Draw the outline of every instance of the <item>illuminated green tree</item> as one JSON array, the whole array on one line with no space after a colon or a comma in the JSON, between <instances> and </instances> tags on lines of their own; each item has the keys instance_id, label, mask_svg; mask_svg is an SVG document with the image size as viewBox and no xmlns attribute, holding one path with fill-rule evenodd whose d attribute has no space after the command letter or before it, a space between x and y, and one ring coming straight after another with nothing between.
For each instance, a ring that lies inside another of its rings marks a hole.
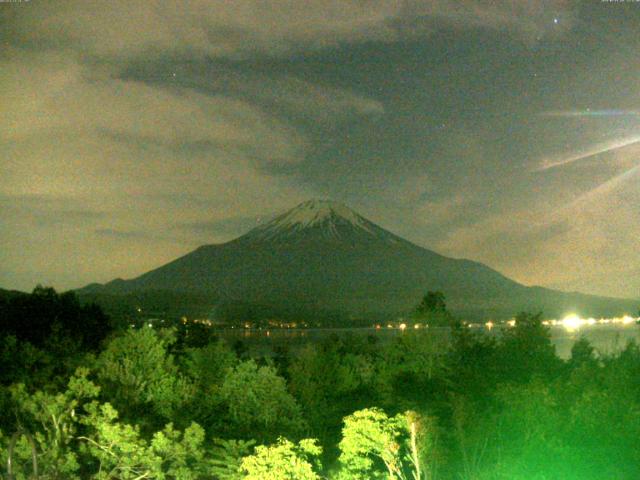
<instances>
[{"instance_id":1,"label":"illuminated green tree","mask_svg":"<svg viewBox=\"0 0 640 480\"><path fill-rule=\"evenodd\" d=\"M78 413L82 404L97 396L100 389L87 379L88 369L79 369L69 381L66 391L56 394L39 391L30 394L22 383L14 385L9 389L17 420L14 430L28 432L33 438L37 447L39 474L46 478L64 478L73 479L78 478L79 463L78 454L74 449L78 427ZM31 452L23 437L13 458L16 464L30 459ZM7 442L0 450L6 452Z\"/></svg>"},{"instance_id":2,"label":"illuminated green tree","mask_svg":"<svg viewBox=\"0 0 640 480\"><path fill-rule=\"evenodd\" d=\"M98 462L96 472L91 478L97 480L132 480L155 479L196 480L209 473L210 467L203 446L205 433L198 424L192 424L182 432L176 429L169 423L163 430L155 433L149 441L141 435L138 427L122 423L117 421L118 414L111 405L94 402L87 407L87 415L82 421L89 429L89 433L81 438L83 451Z\"/></svg>"},{"instance_id":3,"label":"illuminated green tree","mask_svg":"<svg viewBox=\"0 0 640 480\"><path fill-rule=\"evenodd\" d=\"M282 480L286 479L299 480L317 480L321 478L318 473L322 467L319 460L322 450L314 439L303 439L297 445L282 437L274 444L269 446L258 446L254 454L243 459L240 468L243 480Z\"/></svg>"},{"instance_id":4,"label":"illuminated green tree","mask_svg":"<svg viewBox=\"0 0 640 480\"><path fill-rule=\"evenodd\" d=\"M355 412L344 419L343 437L339 445L340 453L339 462L343 466L338 478L361 480L370 479L403 480L407 478L407 472L411 472L411 478L417 480L426 479L424 467L424 448L432 444L431 432L425 431L418 416L413 412L408 412L391 417L379 408L370 408Z\"/></svg>"}]
</instances>

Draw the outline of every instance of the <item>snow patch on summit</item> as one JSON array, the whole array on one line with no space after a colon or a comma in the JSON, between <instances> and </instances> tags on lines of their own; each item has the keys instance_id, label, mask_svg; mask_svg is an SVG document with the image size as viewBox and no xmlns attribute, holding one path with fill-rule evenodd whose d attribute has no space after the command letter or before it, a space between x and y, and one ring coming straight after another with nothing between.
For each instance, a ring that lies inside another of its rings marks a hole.
<instances>
[{"instance_id":1,"label":"snow patch on summit","mask_svg":"<svg viewBox=\"0 0 640 480\"><path fill-rule=\"evenodd\" d=\"M338 203L325 200L310 200L299 205L293 209L274 220L273 224L285 228L307 228L327 221L339 218L350 223L355 226L371 231L367 221L362 217L346 206Z\"/></svg>"},{"instance_id":2,"label":"snow patch on summit","mask_svg":"<svg viewBox=\"0 0 640 480\"><path fill-rule=\"evenodd\" d=\"M295 232L318 226L323 227L327 235L335 238L339 237L337 225L350 224L353 228L361 230L375 236L381 236L376 226L343 204L327 200L310 200L303 203L254 230L253 234L263 238L271 238L282 234L286 235Z\"/></svg>"}]
</instances>

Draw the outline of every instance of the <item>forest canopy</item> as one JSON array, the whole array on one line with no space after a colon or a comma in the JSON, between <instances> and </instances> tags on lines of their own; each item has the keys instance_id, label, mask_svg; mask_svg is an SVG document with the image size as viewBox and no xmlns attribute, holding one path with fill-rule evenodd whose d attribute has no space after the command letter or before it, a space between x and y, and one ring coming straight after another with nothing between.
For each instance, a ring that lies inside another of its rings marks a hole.
<instances>
[{"instance_id":1,"label":"forest canopy","mask_svg":"<svg viewBox=\"0 0 640 480\"><path fill-rule=\"evenodd\" d=\"M11 455L12 475L19 480L32 476L34 451L40 479L177 479L461 479L474 480L523 479L635 479L640 461L640 382L640 348L632 343L615 355L598 355L585 339L576 342L570 360L558 359L539 314L518 314L514 327L490 337L453 325L448 348L436 348L428 331L410 331L385 344L365 335L333 335L300 347L258 356L209 334L205 341L191 341L177 328L113 327L98 306L81 306L72 294L58 294L53 289L38 288L31 294L2 300L0 307L0 461L3 469Z\"/></svg>"}]
</instances>

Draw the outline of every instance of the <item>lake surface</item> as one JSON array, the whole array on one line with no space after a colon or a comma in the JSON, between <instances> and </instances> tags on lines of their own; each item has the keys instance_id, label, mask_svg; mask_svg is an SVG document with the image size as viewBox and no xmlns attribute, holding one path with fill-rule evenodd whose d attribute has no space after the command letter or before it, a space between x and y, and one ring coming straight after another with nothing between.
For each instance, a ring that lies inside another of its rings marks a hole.
<instances>
[{"instance_id":1,"label":"lake surface","mask_svg":"<svg viewBox=\"0 0 640 480\"><path fill-rule=\"evenodd\" d=\"M218 335L231 343L240 340L249 348L252 353L267 354L277 345L286 345L291 348L299 347L309 342L319 341L332 335L345 336L351 335L370 336L381 342L387 342L400 335L425 335L438 342L447 343L449 336L449 328L435 328L414 330L410 328L403 330L396 328L377 328L342 328L278 329L228 329L217 331ZM562 325L550 326L551 340L559 357L565 359L570 358L572 345L582 337L586 337L599 354L608 354L617 352L624 348L628 342L634 340L640 344L640 325L633 324L605 324L585 325L575 329L568 329ZM499 335L500 327L495 327L490 330L483 326L477 326L472 330L484 332L489 335Z\"/></svg>"},{"instance_id":2,"label":"lake surface","mask_svg":"<svg viewBox=\"0 0 640 480\"><path fill-rule=\"evenodd\" d=\"M568 330L561 326L550 327L552 337L552 341L556 348L557 354L562 358L569 358L572 346L581 336L586 337L599 354L605 354L615 353L623 349L629 341L634 340L640 344L640 326L634 323L625 325L615 324L599 324L583 326L574 331Z\"/></svg>"}]
</instances>

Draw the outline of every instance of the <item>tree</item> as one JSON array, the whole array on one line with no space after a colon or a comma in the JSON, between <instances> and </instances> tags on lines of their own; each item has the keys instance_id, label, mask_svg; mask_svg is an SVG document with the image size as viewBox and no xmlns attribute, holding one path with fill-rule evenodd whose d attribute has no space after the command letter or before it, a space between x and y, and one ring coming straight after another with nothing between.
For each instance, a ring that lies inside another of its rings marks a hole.
<instances>
[{"instance_id":1,"label":"tree","mask_svg":"<svg viewBox=\"0 0 640 480\"><path fill-rule=\"evenodd\" d=\"M542 324L542 313L533 314L521 311L516 317L514 327L502 329L502 336L498 345L499 364L502 369L501 375L503 379L518 382L526 382L535 375L541 375L549 378L560 371L562 363L555 353L555 347L551 342L550 329Z\"/></svg>"},{"instance_id":2,"label":"tree","mask_svg":"<svg viewBox=\"0 0 640 480\"><path fill-rule=\"evenodd\" d=\"M573 367L577 367L595 362L595 350L587 338L583 336L574 343L571 350L571 356L570 363Z\"/></svg>"},{"instance_id":3,"label":"tree","mask_svg":"<svg viewBox=\"0 0 640 480\"><path fill-rule=\"evenodd\" d=\"M220 419L222 405L223 401L220 392L223 383L228 371L237 365L238 360L234 352L224 343L219 341L210 343L203 348L188 348L180 360L181 367L189 381L194 386L194 393L185 409L185 413L187 417L196 421L209 430L215 429L215 425Z\"/></svg>"},{"instance_id":4,"label":"tree","mask_svg":"<svg viewBox=\"0 0 640 480\"><path fill-rule=\"evenodd\" d=\"M100 388L87 379L89 371L85 369L78 369L75 375L69 380L67 389L63 392L56 394L39 391L30 394L22 383L10 387L11 398L16 417L16 424L12 427L16 431L28 432L34 440L37 448L39 473L43 478L62 479L79 479L80 466L77 452L74 448L79 425L77 412L84 403L96 397ZM17 464L19 458L26 460L32 456L27 444L21 444L13 460ZM2 445L0 452L6 449L6 445Z\"/></svg>"},{"instance_id":5,"label":"tree","mask_svg":"<svg viewBox=\"0 0 640 480\"><path fill-rule=\"evenodd\" d=\"M52 343L52 339L63 342L68 339L72 341L74 348L80 348L84 350L97 350L101 343L109 333L111 329L108 318L97 305L92 304L85 306L81 305L78 298L74 292L68 292L59 294L52 288L46 288L38 285L31 294L22 294L11 297L0 307L0 333L13 335L21 341L27 341L38 347L55 347ZM66 353L69 354L69 347L65 346Z\"/></svg>"},{"instance_id":6,"label":"tree","mask_svg":"<svg viewBox=\"0 0 640 480\"><path fill-rule=\"evenodd\" d=\"M123 423L118 420L118 412L108 403L99 403L96 399L101 389L87 378L89 373L87 369L79 369L69 381L67 389L58 394L39 391L28 393L24 385L18 384L9 388L17 422L13 429L30 434L36 446L39 478L57 480L91 479L96 480L133 480L152 479L195 480L207 477L214 465L204 448L205 432L199 425L192 423L183 431L176 430L170 422L161 430L146 436L142 435L138 426ZM31 449L23 436L12 456L15 478L28 479L29 470L21 467L31 456ZM6 454L9 438L0 435L0 461L7 462Z\"/></svg>"},{"instance_id":7,"label":"tree","mask_svg":"<svg viewBox=\"0 0 640 480\"><path fill-rule=\"evenodd\" d=\"M193 386L189 380L179 372L172 355L168 353L168 348L176 340L172 330L157 331L150 328L143 328L139 330L130 330L121 336L113 339L97 360L98 369L97 373L105 395L127 419L139 421L140 418L149 418L149 413L153 413L160 420L164 421L171 420L176 421L182 408L193 397ZM162 422L156 422L155 427Z\"/></svg>"},{"instance_id":8,"label":"tree","mask_svg":"<svg viewBox=\"0 0 640 480\"><path fill-rule=\"evenodd\" d=\"M225 407L225 423L230 433L248 438L254 438L263 441L277 438L280 434L297 435L302 431L304 424L299 406L294 398L287 390L286 380L278 375L272 366L258 366L252 359L240 363L234 368L228 370L220 390L220 395Z\"/></svg>"},{"instance_id":9,"label":"tree","mask_svg":"<svg viewBox=\"0 0 640 480\"><path fill-rule=\"evenodd\" d=\"M241 465L244 457L250 456L252 448L255 444L254 440L245 441L241 440L228 440L216 438L213 441L214 446L211 453L212 455L210 472L218 480L242 480Z\"/></svg>"},{"instance_id":10,"label":"tree","mask_svg":"<svg viewBox=\"0 0 640 480\"><path fill-rule=\"evenodd\" d=\"M281 436L275 444L268 446L258 446L254 454L244 458L239 469L243 474L242 478L246 480L282 480L286 479L299 480L317 480L321 478L318 473L321 468L321 464L319 460L322 450L314 439L305 439L296 444Z\"/></svg>"},{"instance_id":11,"label":"tree","mask_svg":"<svg viewBox=\"0 0 640 480\"><path fill-rule=\"evenodd\" d=\"M383 359L376 357L380 347L367 342L362 336L336 336L314 344L307 344L292 357L288 370L290 390L301 405L305 419L309 422L312 434L326 445L334 445L339 441L343 418L354 411L379 402L384 393L391 389L386 385L389 375L381 373L390 365L385 364ZM335 452L327 447L329 455Z\"/></svg>"},{"instance_id":12,"label":"tree","mask_svg":"<svg viewBox=\"0 0 640 480\"><path fill-rule=\"evenodd\" d=\"M447 311L444 293L439 291L428 291L418 306L417 311L424 314L431 313L443 313Z\"/></svg>"},{"instance_id":13,"label":"tree","mask_svg":"<svg viewBox=\"0 0 640 480\"><path fill-rule=\"evenodd\" d=\"M415 315L416 319L431 325L448 326L452 324L453 318L448 310L447 310L444 293L437 291L428 291L416 308L415 311Z\"/></svg>"},{"instance_id":14,"label":"tree","mask_svg":"<svg viewBox=\"0 0 640 480\"><path fill-rule=\"evenodd\" d=\"M408 412L391 417L379 408L370 408L357 411L344 419L343 437L339 445L341 453L339 459L342 468L340 478L361 480L372 479L405 480L407 470L411 471L412 479L419 480L426 478L423 455L420 447L430 443L432 439L427 431L423 429L418 415L413 412Z\"/></svg>"},{"instance_id":15,"label":"tree","mask_svg":"<svg viewBox=\"0 0 640 480\"><path fill-rule=\"evenodd\" d=\"M154 479L197 480L208 474L211 466L203 447L205 434L203 429L194 422L182 432L175 429L170 422L163 430L153 434L149 441L141 435L138 427L116 421L119 415L110 404L100 404L93 402L86 407L88 415L82 421L89 429L87 435L79 437L83 447L83 451L97 461L96 471L90 478L97 480L133 480Z\"/></svg>"},{"instance_id":16,"label":"tree","mask_svg":"<svg viewBox=\"0 0 640 480\"><path fill-rule=\"evenodd\" d=\"M400 335L394 338L392 342L387 343L380 348L379 357L374 363L375 369L375 390L380 398L378 405L389 406L399 410L410 409L421 409L428 403L434 402L446 395L446 387L444 381L447 375L448 367L445 363L445 356L441 354L446 347L448 341L437 337L426 329L412 331L410 335Z\"/></svg>"}]
</instances>

